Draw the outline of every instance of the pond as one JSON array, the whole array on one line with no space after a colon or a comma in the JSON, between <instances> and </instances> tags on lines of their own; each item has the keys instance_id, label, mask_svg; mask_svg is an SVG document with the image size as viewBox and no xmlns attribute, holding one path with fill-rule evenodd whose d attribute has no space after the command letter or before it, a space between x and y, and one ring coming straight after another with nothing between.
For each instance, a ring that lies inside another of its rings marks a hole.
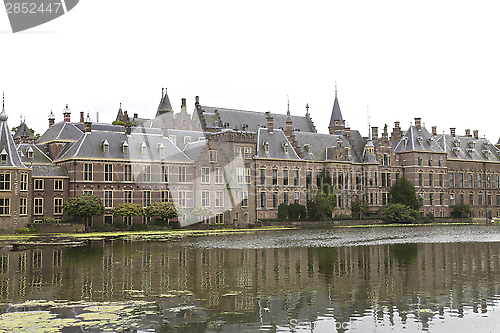
<instances>
[{"instance_id":1,"label":"pond","mask_svg":"<svg viewBox=\"0 0 500 333\"><path fill-rule=\"evenodd\" d=\"M418 332L495 332L500 331L500 226L452 226L344 228L263 231L244 234L218 235L169 240L134 241L122 239L90 241L83 247L47 247L18 251L0 250L0 332L191 332Z\"/></svg>"}]
</instances>

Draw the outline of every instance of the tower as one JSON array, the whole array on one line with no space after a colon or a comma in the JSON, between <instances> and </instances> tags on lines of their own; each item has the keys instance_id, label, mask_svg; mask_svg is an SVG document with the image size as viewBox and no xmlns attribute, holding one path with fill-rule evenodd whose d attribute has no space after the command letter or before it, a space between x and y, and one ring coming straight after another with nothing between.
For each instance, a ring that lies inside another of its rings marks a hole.
<instances>
[{"instance_id":1,"label":"tower","mask_svg":"<svg viewBox=\"0 0 500 333\"><path fill-rule=\"evenodd\" d=\"M335 131L340 130L345 128L345 121L342 116L337 96L337 87L335 84L335 98L329 125L329 133L334 135Z\"/></svg>"}]
</instances>

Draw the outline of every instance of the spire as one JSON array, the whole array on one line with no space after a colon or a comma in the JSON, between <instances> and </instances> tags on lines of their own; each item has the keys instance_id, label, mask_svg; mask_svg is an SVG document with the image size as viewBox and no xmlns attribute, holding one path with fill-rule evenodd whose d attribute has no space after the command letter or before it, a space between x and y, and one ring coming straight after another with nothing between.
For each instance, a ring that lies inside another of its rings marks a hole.
<instances>
[{"instance_id":1,"label":"spire","mask_svg":"<svg viewBox=\"0 0 500 333\"><path fill-rule=\"evenodd\" d=\"M345 128L345 122L342 116L337 96L337 87L335 82L335 98L330 120L329 127L330 134L332 134L337 130Z\"/></svg>"},{"instance_id":2,"label":"spire","mask_svg":"<svg viewBox=\"0 0 500 333\"><path fill-rule=\"evenodd\" d=\"M307 102L306 105L306 116L309 114L308 109L309 111L309 107Z\"/></svg>"},{"instance_id":3,"label":"spire","mask_svg":"<svg viewBox=\"0 0 500 333\"><path fill-rule=\"evenodd\" d=\"M4 99L4 91L3 93L2 110L0 114L0 121L7 121L8 117L5 111L4 106L5 102L4 104L5 97Z\"/></svg>"},{"instance_id":4,"label":"spire","mask_svg":"<svg viewBox=\"0 0 500 333\"><path fill-rule=\"evenodd\" d=\"M173 111L167 92L167 88L162 88L162 96L157 112L156 116L169 112L173 112Z\"/></svg>"},{"instance_id":5,"label":"spire","mask_svg":"<svg viewBox=\"0 0 500 333\"><path fill-rule=\"evenodd\" d=\"M287 93L287 115L290 116L289 100L289 95Z\"/></svg>"}]
</instances>

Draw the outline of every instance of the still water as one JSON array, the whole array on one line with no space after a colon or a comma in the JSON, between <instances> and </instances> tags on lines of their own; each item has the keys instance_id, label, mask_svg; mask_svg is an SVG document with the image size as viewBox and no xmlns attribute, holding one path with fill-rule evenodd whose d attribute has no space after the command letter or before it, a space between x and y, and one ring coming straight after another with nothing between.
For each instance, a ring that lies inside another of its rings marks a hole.
<instances>
[{"instance_id":1,"label":"still water","mask_svg":"<svg viewBox=\"0 0 500 333\"><path fill-rule=\"evenodd\" d=\"M337 228L333 229L264 231L233 235L196 237L174 241L135 242L128 240L96 240L83 247L47 247L22 251L0 250L0 332L191 332L422 332L500 332L500 226L419 227Z\"/></svg>"}]
</instances>

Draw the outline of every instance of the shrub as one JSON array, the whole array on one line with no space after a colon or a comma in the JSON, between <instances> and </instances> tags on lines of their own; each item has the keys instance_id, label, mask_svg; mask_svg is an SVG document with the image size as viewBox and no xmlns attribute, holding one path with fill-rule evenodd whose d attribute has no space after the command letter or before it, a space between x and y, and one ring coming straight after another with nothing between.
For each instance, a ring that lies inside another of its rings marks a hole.
<instances>
[{"instance_id":1,"label":"shrub","mask_svg":"<svg viewBox=\"0 0 500 333\"><path fill-rule=\"evenodd\" d=\"M104 224L96 226L94 226L93 225L92 230L98 232L102 232L107 231L110 226L109 224L104 223Z\"/></svg>"},{"instance_id":2,"label":"shrub","mask_svg":"<svg viewBox=\"0 0 500 333\"><path fill-rule=\"evenodd\" d=\"M293 203L293 204L288 205L288 217L289 219L304 218L306 217L306 207L297 203Z\"/></svg>"},{"instance_id":3,"label":"shrub","mask_svg":"<svg viewBox=\"0 0 500 333\"><path fill-rule=\"evenodd\" d=\"M286 203L281 203L278 207L278 219L284 219L288 218L289 205Z\"/></svg>"},{"instance_id":4,"label":"shrub","mask_svg":"<svg viewBox=\"0 0 500 333\"><path fill-rule=\"evenodd\" d=\"M460 203L451 207L452 209L452 216L456 218L467 218L472 216L473 215L473 211L470 206L470 205L464 203Z\"/></svg>"},{"instance_id":5,"label":"shrub","mask_svg":"<svg viewBox=\"0 0 500 333\"><path fill-rule=\"evenodd\" d=\"M139 223L135 223L131 225L130 230L135 231L145 231L149 229L147 225L145 224Z\"/></svg>"},{"instance_id":6,"label":"shrub","mask_svg":"<svg viewBox=\"0 0 500 333\"><path fill-rule=\"evenodd\" d=\"M52 217L50 217L46 216L42 218L42 222L45 223L54 223L57 221Z\"/></svg>"},{"instance_id":7,"label":"shrub","mask_svg":"<svg viewBox=\"0 0 500 333\"><path fill-rule=\"evenodd\" d=\"M121 229L121 230L126 228L127 226L124 222L119 220L115 220L114 222L113 220L113 227L120 229Z\"/></svg>"},{"instance_id":8,"label":"shrub","mask_svg":"<svg viewBox=\"0 0 500 333\"><path fill-rule=\"evenodd\" d=\"M395 204L391 204L381 207L381 214L384 221L390 222L403 223L407 223L412 222L419 218L420 218L420 212L402 204L397 203Z\"/></svg>"},{"instance_id":9,"label":"shrub","mask_svg":"<svg viewBox=\"0 0 500 333\"><path fill-rule=\"evenodd\" d=\"M33 233L37 233L39 231L36 229L31 225L28 226L23 228L21 228L16 230L16 233L23 234Z\"/></svg>"}]
</instances>

